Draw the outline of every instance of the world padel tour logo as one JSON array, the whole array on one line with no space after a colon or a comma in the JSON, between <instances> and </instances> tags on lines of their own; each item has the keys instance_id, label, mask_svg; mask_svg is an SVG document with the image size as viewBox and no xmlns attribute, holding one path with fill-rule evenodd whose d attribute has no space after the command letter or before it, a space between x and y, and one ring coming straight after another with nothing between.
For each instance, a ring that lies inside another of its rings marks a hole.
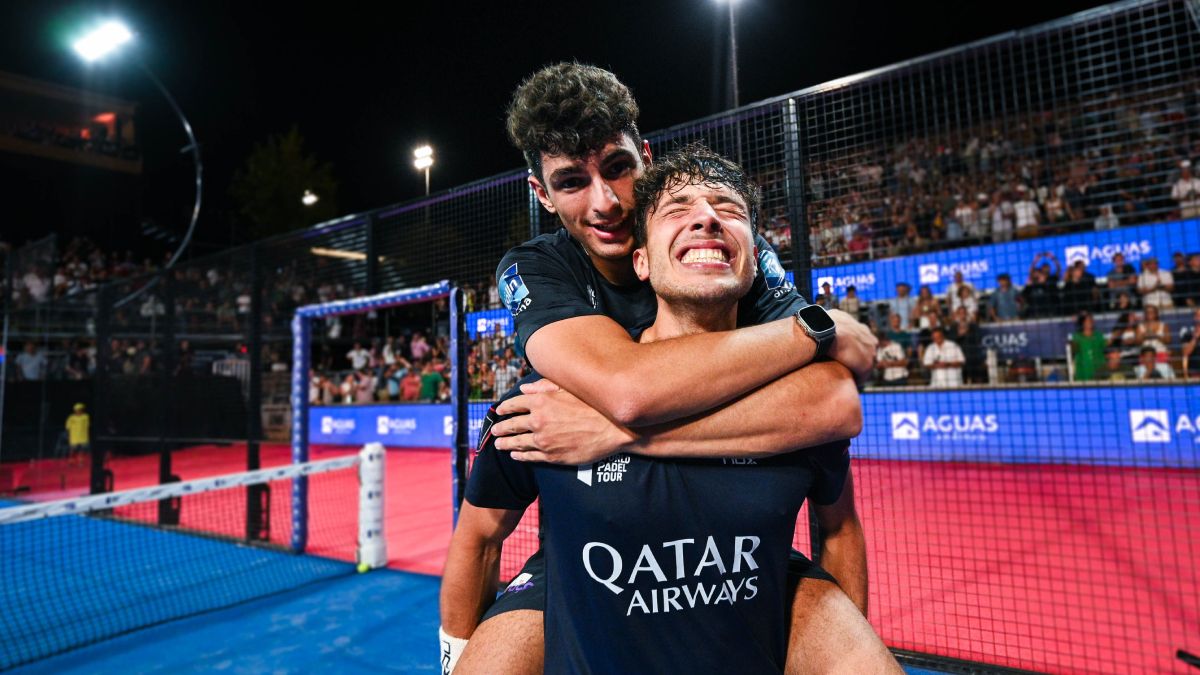
<instances>
[{"instance_id":1,"label":"world padel tour logo","mask_svg":"<svg viewBox=\"0 0 1200 675\"><path fill-rule=\"evenodd\" d=\"M580 465L577 470L577 479L590 487L593 483L622 482L631 459L629 454L619 454L610 457L603 461L589 465Z\"/></svg>"},{"instance_id":2,"label":"world padel tour logo","mask_svg":"<svg viewBox=\"0 0 1200 675\"><path fill-rule=\"evenodd\" d=\"M502 273L499 283L499 292L503 303L508 309L515 316L528 307L531 301L529 297L529 291L518 272L518 264L514 263Z\"/></svg>"},{"instance_id":3,"label":"world padel tour logo","mask_svg":"<svg viewBox=\"0 0 1200 675\"><path fill-rule=\"evenodd\" d=\"M1171 439L1169 416L1167 410L1142 410L1133 409L1129 411L1132 436L1133 443L1169 443Z\"/></svg>"},{"instance_id":4,"label":"world padel tour logo","mask_svg":"<svg viewBox=\"0 0 1200 675\"><path fill-rule=\"evenodd\" d=\"M900 440L919 440L920 436L919 415L914 412L897 412L891 414L892 434L893 439Z\"/></svg>"},{"instance_id":5,"label":"world padel tour logo","mask_svg":"<svg viewBox=\"0 0 1200 675\"><path fill-rule=\"evenodd\" d=\"M769 290L774 290L784 286L787 283L785 271L775 253L769 250L761 250L758 255L758 259L759 267Z\"/></svg>"},{"instance_id":6,"label":"world padel tour logo","mask_svg":"<svg viewBox=\"0 0 1200 675\"><path fill-rule=\"evenodd\" d=\"M919 440L925 437L937 441L985 441L1000 430L997 416L993 414L941 415L923 415L914 411L891 413L891 424L892 438L896 440Z\"/></svg>"}]
</instances>

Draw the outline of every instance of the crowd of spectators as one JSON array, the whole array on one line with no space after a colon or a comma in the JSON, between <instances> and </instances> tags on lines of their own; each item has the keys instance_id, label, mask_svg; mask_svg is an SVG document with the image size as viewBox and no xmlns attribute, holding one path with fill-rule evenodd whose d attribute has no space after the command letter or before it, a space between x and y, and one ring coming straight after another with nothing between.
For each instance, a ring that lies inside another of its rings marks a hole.
<instances>
[{"instance_id":1,"label":"crowd of spectators","mask_svg":"<svg viewBox=\"0 0 1200 675\"><path fill-rule=\"evenodd\" d=\"M1167 218L1200 216L1200 180L1194 176L1192 163L1200 159L1200 99L1188 88L1172 88L1122 96L1113 95L1102 104L1061 104L1053 110L1000 117L942 134L908 134L895 142L838 149L838 155L813 160L806 166L807 208L815 264L819 266L918 253L930 250L1048 235L1083 229L1103 229ZM788 219L775 216L768 220L766 235L782 243Z\"/></svg>"},{"instance_id":2,"label":"crowd of spectators","mask_svg":"<svg viewBox=\"0 0 1200 675\"><path fill-rule=\"evenodd\" d=\"M827 282L814 301L828 308L841 308L871 325L879 339L876 385L895 386L926 383L938 387L998 383L998 378L1024 382L1040 378L1029 359L1017 359L1005 375L990 373L980 325L1020 321L1075 319L1076 326L1060 362L1054 360L1041 378L1050 381L1133 380L1190 378L1200 312L1196 314L1197 327L1185 327L1174 336L1162 313L1200 309L1200 253L1173 255L1171 270L1162 269L1156 257L1143 258L1139 270L1115 253L1111 266L1099 280L1082 261L1076 261L1064 272L1054 253L1046 252L1035 255L1023 286L1016 286L1008 274L998 274L996 287L982 293L958 271L943 296L934 295L929 286L921 286L914 296L911 284L898 282L895 296L873 304L861 302L853 285L847 288L843 297L837 297ZM1113 320L1114 327L1109 336L1098 335L1094 324L1097 313ZM1152 357L1154 367L1146 368L1143 360ZM1071 353L1073 369L1068 368L1067 348Z\"/></svg>"}]
</instances>

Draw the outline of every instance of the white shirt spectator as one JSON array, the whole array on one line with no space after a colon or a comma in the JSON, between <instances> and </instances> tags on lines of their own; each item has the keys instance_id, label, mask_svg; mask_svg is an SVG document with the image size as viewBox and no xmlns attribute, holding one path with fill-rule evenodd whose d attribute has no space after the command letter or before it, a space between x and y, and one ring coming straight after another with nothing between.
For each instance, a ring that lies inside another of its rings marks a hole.
<instances>
[{"instance_id":1,"label":"white shirt spectator","mask_svg":"<svg viewBox=\"0 0 1200 675\"><path fill-rule=\"evenodd\" d=\"M970 282L966 281L960 283L956 281L951 283L948 288L945 296L947 303L950 307L951 313L955 310L959 301L959 289L963 287L972 288L973 295L976 289Z\"/></svg>"},{"instance_id":2,"label":"white shirt spectator","mask_svg":"<svg viewBox=\"0 0 1200 675\"><path fill-rule=\"evenodd\" d=\"M1181 177L1172 187L1171 196L1179 205L1182 217L1187 218L1200 217L1200 179L1193 176L1186 178Z\"/></svg>"},{"instance_id":3,"label":"white shirt spectator","mask_svg":"<svg viewBox=\"0 0 1200 675\"><path fill-rule=\"evenodd\" d=\"M1174 380L1175 376L1174 372L1170 365L1165 363L1156 363L1152 370L1141 364L1135 366L1134 371L1135 379L1141 381L1156 379L1167 380Z\"/></svg>"},{"instance_id":4,"label":"white shirt spectator","mask_svg":"<svg viewBox=\"0 0 1200 675\"><path fill-rule=\"evenodd\" d=\"M499 396L507 392L519 380L520 376L519 369L510 362L501 363L497 362L494 367L494 390Z\"/></svg>"},{"instance_id":5,"label":"white shirt spectator","mask_svg":"<svg viewBox=\"0 0 1200 675\"><path fill-rule=\"evenodd\" d=\"M1007 200L993 206L991 210L991 222L994 241L1010 241L1012 238L1014 213L1014 208L1012 203Z\"/></svg>"},{"instance_id":6,"label":"white shirt spectator","mask_svg":"<svg viewBox=\"0 0 1200 675\"><path fill-rule=\"evenodd\" d=\"M979 219L978 214L974 208L968 204L961 204L954 210L954 216L960 224L964 233L967 237L974 238L980 236L979 229Z\"/></svg>"},{"instance_id":7,"label":"white shirt spectator","mask_svg":"<svg viewBox=\"0 0 1200 675\"><path fill-rule=\"evenodd\" d=\"M884 362L908 360L902 346L899 343L892 341L883 346L877 348L877 362ZM883 379L889 383L894 383L898 381L907 380L909 374L907 368L903 367L887 367L883 369Z\"/></svg>"},{"instance_id":8,"label":"white shirt spectator","mask_svg":"<svg viewBox=\"0 0 1200 675\"><path fill-rule=\"evenodd\" d=\"M41 276L30 270L23 278L25 288L34 302L41 303L48 299L52 287L49 279Z\"/></svg>"},{"instance_id":9,"label":"white shirt spectator","mask_svg":"<svg viewBox=\"0 0 1200 675\"><path fill-rule=\"evenodd\" d=\"M1040 216L1040 210L1036 202L1028 199L1024 199L1015 203L1013 207L1016 223L1017 230L1028 229L1036 229L1039 224Z\"/></svg>"},{"instance_id":10,"label":"white shirt spectator","mask_svg":"<svg viewBox=\"0 0 1200 675\"><path fill-rule=\"evenodd\" d=\"M947 339L940 345L932 341L925 349L923 360L924 365L931 370L931 387L957 387L962 385L962 365L965 361L965 357L960 347L951 340ZM933 364L958 363L959 367L932 368Z\"/></svg>"},{"instance_id":11,"label":"white shirt spectator","mask_svg":"<svg viewBox=\"0 0 1200 675\"><path fill-rule=\"evenodd\" d=\"M1156 306L1162 308L1168 308L1173 307L1173 300L1171 294L1163 287L1173 287L1174 281L1171 272L1160 269L1154 272L1144 271L1138 276L1137 289L1143 296L1143 304L1147 306Z\"/></svg>"},{"instance_id":12,"label":"white shirt spectator","mask_svg":"<svg viewBox=\"0 0 1200 675\"><path fill-rule=\"evenodd\" d=\"M370 352L360 346L359 348L350 350L346 355L351 363L353 369L357 371L368 365L370 357Z\"/></svg>"}]
</instances>

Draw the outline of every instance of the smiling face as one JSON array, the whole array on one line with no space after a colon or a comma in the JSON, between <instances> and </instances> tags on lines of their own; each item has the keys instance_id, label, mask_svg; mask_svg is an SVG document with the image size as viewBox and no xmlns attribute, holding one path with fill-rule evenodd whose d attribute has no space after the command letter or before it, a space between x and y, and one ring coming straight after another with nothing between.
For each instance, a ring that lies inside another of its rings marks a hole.
<instances>
[{"instance_id":1,"label":"smiling face","mask_svg":"<svg viewBox=\"0 0 1200 675\"><path fill-rule=\"evenodd\" d=\"M642 173L650 158L648 144L639 147L629 134L621 133L585 156L542 155L542 181L531 175L529 182L545 208L558 216L565 228L585 249L604 273L605 260L628 266L627 259L634 247L632 232L634 213L634 182ZM610 281L621 281L605 273Z\"/></svg>"},{"instance_id":2,"label":"smiling face","mask_svg":"<svg viewBox=\"0 0 1200 675\"><path fill-rule=\"evenodd\" d=\"M733 304L748 292L756 271L753 233L748 205L738 193L724 184L696 182L686 185L682 180L664 190L646 217L646 244L634 252L634 267L639 279L649 280L657 295L670 305Z\"/></svg>"}]
</instances>

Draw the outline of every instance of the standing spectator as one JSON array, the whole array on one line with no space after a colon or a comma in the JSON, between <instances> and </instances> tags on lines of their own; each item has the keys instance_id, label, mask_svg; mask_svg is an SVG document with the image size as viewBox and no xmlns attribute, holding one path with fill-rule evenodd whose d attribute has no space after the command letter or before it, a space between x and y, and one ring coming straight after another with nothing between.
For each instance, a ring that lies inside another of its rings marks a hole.
<instances>
[{"instance_id":1,"label":"standing spectator","mask_svg":"<svg viewBox=\"0 0 1200 675\"><path fill-rule=\"evenodd\" d=\"M1069 269L1061 293L1064 313L1077 314L1081 312L1093 312L1098 302L1099 292L1095 281L1095 277L1086 271L1086 263L1082 260L1077 260Z\"/></svg>"},{"instance_id":2,"label":"standing spectator","mask_svg":"<svg viewBox=\"0 0 1200 675\"><path fill-rule=\"evenodd\" d=\"M1142 305L1147 306L1156 306L1162 308L1172 308L1174 303L1171 294L1174 287L1174 279L1170 272L1159 269L1158 262L1155 257L1148 257L1143 262L1143 269L1137 280L1137 291L1142 297Z\"/></svg>"},{"instance_id":3,"label":"standing spectator","mask_svg":"<svg viewBox=\"0 0 1200 675\"><path fill-rule=\"evenodd\" d=\"M410 368L401 381L400 396L400 401L411 402L415 402L419 400L422 386L422 377L420 372L415 368Z\"/></svg>"},{"instance_id":4,"label":"standing spectator","mask_svg":"<svg viewBox=\"0 0 1200 675\"><path fill-rule=\"evenodd\" d=\"M1193 325L1182 328L1180 332L1182 364L1183 374L1184 379L1190 379L1190 360L1200 342L1200 308L1193 313Z\"/></svg>"},{"instance_id":5,"label":"standing spectator","mask_svg":"<svg viewBox=\"0 0 1200 675\"><path fill-rule=\"evenodd\" d=\"M955 270L953 281L948 287L946 293L946 302L952 311L956 307L955 303L959 297L959 291L963 286L968 287L975 291L974 287L971 283L964 280L964 276L962 270Z\"/></svg>"},{"instance_id":6,"label":"standing spectator","mask_svg":"<svg viewBox=\"0 0 1200 675\"><path fill-rule=\"evenodd\" d=\"M87 345L81 341L73 349L68 359L65 370L66 375L68 379L76 381L86 379L91 373L90 362Z\"/></svg>"},{"instance_id":7,"label":"standing spectator","mask_svg":"<svg viewBox=\"0 0 1200 675\"><path fill-rule=\"evenodd\" d=\"M978 384L984 383L986 379L986 374L981 336L977 325L965 306L960 306L953 314L953 322L950 332L954 342L958 345L964 356L963 378L967 383Z\"/></svg>"},{"instance_id":8,"label":"standing spectator","mask_svg":"<svg viewBox=\"0 0 1200 675\"><path fill-rule=\"evenodd\" d=\"M1172 185L1171 197L1178 204L1180 216L1185 219L1200 217L1200 180L1192 175L1190 160L1185 160L1180 163L1180 178Z\"/></svg>"},{"instance_id":9,"label":"standing spectator","mask_svg":"<svg viewBox=\"0 0 1200 675\"><path fill-rule=\"evenodd\" d=\"M359 371L369 365L370 359L370 352L364 348L360 342L355 342L353 348L345 355L350 362L351 368L355 371Z\"/></svg>"},{"instance_id":10,"label":"standing spectator","mask_svg":"<svg viewBox=\"0 0 1200 675\"><path fill-rule=\"evenodd\" d=\"M414 333L410 343L411 360L415 363L420 363L429 352L431 348L426 339L423 333L418 331Z\"/></svg>"},{"instance_id":11,"label":"standing spectator","mask_svg":"<svg viewBox=\"0 0 1200 675\"><path fill-rule=\"evenodd\" d=\"M436 400L441 383L444 379L442 375L436 371L434 360L427 356L422 364L422 371L420 377L420 389L419 398L421 401L432 402Z\"/></svg>"},{"instance_id":12,"label":"standing spectator","mask_svg":"<svg viewBox=\"0 0 1200 675\"><path fill-rule=\"evenodd\" d=\"M857 296L856 286L851 285L846 288L846 295L841 302L841 309L855 319L859 319L862 307L860 299Z\"/></svg>"},{"instance_id":13,"label":"standing spectator","mask_svg":"<svg viewBox=\"0 0 1200 675\"><path fill-rule=\"evenodd\" d=\"M354 402L360 404L372 403L374 400L374 395L376 388L376 378L369 366L365 366L357 371L355 375L354 386Z\"/></svg>"},{"instance_id":14,"label":"standing spectator","mask_svg":"<svg viewBox=\"0 0 1200 675\"><path fill-rule=\"evenodd\" d=\"M912 334L907 330L903 326L899 315L893 313L888 315L889 328L886 332L890 340L900 345L908 358L914 353Z\"/></svg>"},{"instance_id":15,"label":"standing spectator","mask_svg":"<svg viewBox=\"0 0 1200 675\"><path fill-rule=\"evenodd\" d=\"M932 330L932 342L925 349L923 357L923 363L931 372L930 387L957 387L962 385L963 379L962 368L965 362L965 357L960 347L952 341L946 339L943 329L939 327Z\"/></svg>"},{"instance_id":16,"label":"standing spectator","mask_svg":"<svg viewBox=\"0 0 1200 675\"><path fill-rule=\"evenodd\" d=\"M965 201L959 201L953 213L954 219L959 223L963 236L974 241L980 236L979 225L978 205L977 201L963 202Z\"/></svg>"},{"instance_id":17,"label":"standing spectator","mask_svg":"<svg viewBox=\"0 0 1200 675\"><path fill-rule=\"evenodd\" d=\"M1136 312L1123 312L1118 316L1110 334L1109 347L1117 350L1123 358L1136 356L1139 344L1138 337L1139 333L1138 316Z\"/></svg>"},{"instance_id":18,"label":"standing spectator","mask_svg":"<svg viewBox=\"0 0 1200 675\"><path fill-rule=\"evenodd\" d=\"M913 313L917 302L916 298L910 295L911 287L908 283L901 282L896 284L897 296L888 301L891 314L898 316L901 323L901 328L908 329L913 327Z\"/></svg>"},{"instance_id":19,"label":"standing spectator","mask_svg":"<svg viewBox=\"0 0 1200 675\"><path fill-rule=\"evenodd\" d=\"M494 391L502 393L508 391L520 377L520 370L505 356L498 356L493 369L494 374L493 383Z\"/></svg>"},{"instance_id":20,"label":"standing spectator","mask_svg":"<svg viewBox=\"0 0 1200 675\"><path fill-rule=\"evenodd\" d=\"M952 315L961 309L966 311L969 321L975 323L978 319L978 300L973 287L969 285L962 285L958 287L957 297L952 298L950 305Z\"/></svg>"},{"instance_id":21,"label":"standing spectator","mask_svg":"<svg viewBox=\"0 0 1200 675\"><path fill-rule=\"evenodd\" d=\"M16 372L19 380L30 381L39 381L45 378L47 366L47 356L34 342L30 341L25 343L23 350L16 358Z\"/></svg>"},{"instance_id":22,"label":"standing spectator","mask_svg":"<svg viewBox=\"0 0 1200 675\"><path fill-rule=\"evenodd\" d=\"M1049 279L1046 269L1039 267L1034 267L1030 273L1030 279L1022 291L1022 298L1029 317L1036 318L1054 316L1060 309L1057 286Z\"/></svg>"},{"instance_id":23,"label":"standing spectator","mask_svg":"<svg viewBox=\"0 0 1200 675\"><path fill-rule=\"evenodd\" d=\"M1094 318L1089 312L1080 313L1077 323L1077 331L1071 335L1071 347L1074 360L1075 381L1089 381L1097 379L1102 375L1105 362L1105 353L1109 342L1103 336L1095 332Z\"/></svg>"},{"instance_id":24,"label":"standing spectator","mask_svg":"<svg viewBox=\"0 0 1200 675\"><path fill-rule=\"evenodd\" d=\"M1177 268L1173 274L1175 282L1174 298L1176 306L1187 307L1200 306L1200 253L1193 253L1188 257L1186 266L1181 269Z\"/></svg>"},{"instance_id":25,"label":"standing spectator","mask_svg":"<svg viewBox=\"0 0 1200 675\"><path fill-rule=\"evenodd\" d=\"M1143 347L1140 352L1138 365L1134 369L1135 379L1139 381L1158 380L1175 380L1173 371L1168 364L1158 362L1154 347Z\"/></svg>"},{"instance_id":26,"label":"standing spectator","mask_svg":"<svg viewBox=\"0 0 1200 675\"><path fill-rule=\"evenodd\" d=\"M880 385L885 386L902 386L907 384L908 374L908 354L903 346L889 338L887 331L879 331L878 336L878 343L876 356L877 366L881 371L881 378Z\"/></svg>"},{"instance_id":27,"label":"standing spectator","mask_svg":"<svg viewBox=\"0 0 1200 675\"><path fill-rule=\"evenodd\" d=\"M1037 203L1032 199L1026 186L1022 185L1017 188L1018 200L1013 206L1013 211L1016 227L1016 237L1021 238L1032 238L1038 236L1041 217L1041 213Z\"/></svg>"},{"instance_id":28,"label":"standing spectator","mask_svg":"<svg viewBox=\"0 0 1200 675\"><path fill-rule=\"evenodd\" d=\"M1012 241L1015 216L1013 203L1001 192L997 191L993 195L991 202L990 216L993 241L997 243Z\"/></svg>"},{"instance_id":29,"label":"standing spectator","mask_svg":"<svg viewBox=\"0 0 1200 675\"><path fill-rule=\"evenodd\" d=\"M66 419L65 428L68 436L69 458L69 466L84 465L86 461L85 457L90 445L90 417L86 412L84 403L76 403L73 408L73 413Z\"/></svg>"},{"instance_id":30,"label":"standing spectator","mask_svg":"<svg viewBox=\"0 0 1200 675\"><path fill-rule=\"evenodd\" d=\"M1152 305L1146 307L1144 311L1144 320L1136 327L1137 343L1142 347L1151 347L1155 349L1157 360L1161 363L1169 362L1169 347L1172 337L1170 327L1161 319L1158 307Z\"/></svg>"},{"instance_id":31,"label":"standing spectator","mask_svg":"<svg viewBox=\"0 0 1200 675\"><path fill-rule=\"evenodd\" d=\"M1117 253L1112 256L1113 266L1107 276L1106 281L1108 292L1108 303L1110 308L1116 308L1119 302L1119 298L1123 295L1132 300L1137 280L1137 276L1133 266L1125 262L1123 254Z\"/></svg>"},{"instance_id":32,"label":"standing spectator","mask_svg":"<svg viewBox=\"0 0 1200 675\"><path fill-rule=\"evenodd\" d=\"M1019 318L1023 298L1012 284L1010 275L1002 272L998 277L998 288L992 293L989 305L989 312L992 321L1010 321Z\"/></svg>"}]
</instances>

